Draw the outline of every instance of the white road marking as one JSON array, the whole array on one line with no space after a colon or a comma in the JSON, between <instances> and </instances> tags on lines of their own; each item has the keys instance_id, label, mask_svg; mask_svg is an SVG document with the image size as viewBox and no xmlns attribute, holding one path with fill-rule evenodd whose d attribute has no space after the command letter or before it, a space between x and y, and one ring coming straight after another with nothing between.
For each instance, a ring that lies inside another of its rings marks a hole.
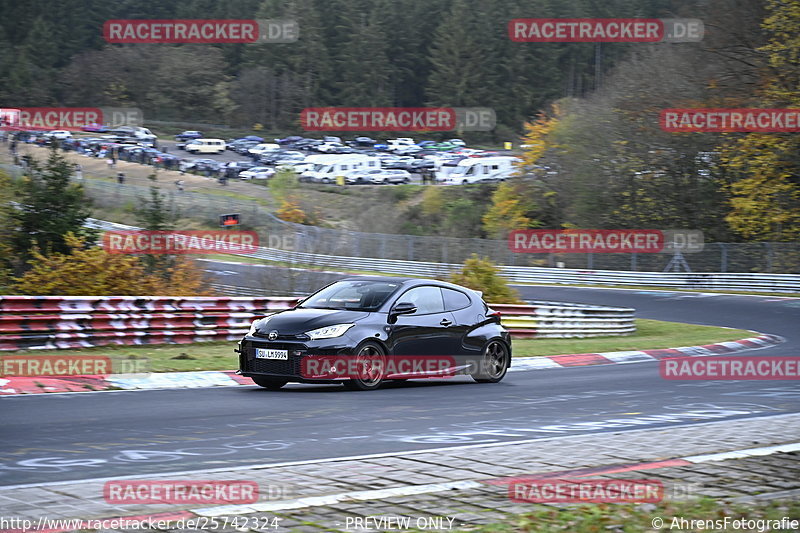
<instances>
[{"instance_id":1,"label":"white road marking","mask_svg":"<svg viewBox=\"0 0 800 533\"><path fill-rule=\"evenodd\" d=\"M572 440L582 438L592 434L612 432L616 434L621 434L633 431L646 431L640 427L633 427L629 429L613 428L607 431L561 436L546 437L511 441L503 441L491 443L472 444L414 450L387 452L381 453L318 459L249 465L208 469L198 469L179 471L98 478L1 486L0 491L25 488L60 486L83 483L99 483L107 481L135 479L147 479L163 477L235 472L240 471L329 463L334 462L386 458L423 454L502 446L510 446L557 440ZM751 420L774 419L778 420L787 417L797 417L798 413L787 413L783 414L747 417ZM714 420L706 422L673 424L669 428L702 426L722 422L726 420ZM647 428L656 431L662 431L667 428Z\"/></svg>"}]
</instances>

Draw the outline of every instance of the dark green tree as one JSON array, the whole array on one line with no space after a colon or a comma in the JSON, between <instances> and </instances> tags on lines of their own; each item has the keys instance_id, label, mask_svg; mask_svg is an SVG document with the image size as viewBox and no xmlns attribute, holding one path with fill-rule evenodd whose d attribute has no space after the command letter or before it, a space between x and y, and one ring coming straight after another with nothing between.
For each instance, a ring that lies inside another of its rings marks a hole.
<instances>
[{"instance_id":1,"label":"dark green tree","mask_svg":"<svg viewBox=\"0 0 800 533\"><path fill-rule=\"evenodd\" d=\"M148 231L174 231L178 215L173 205L168 202L166 195L162 193L158 186L152 185L149 189L149 198L140 198L138 207L134 211L138 225ZM159 254L144 254L141 259L148 273L158 273L167 278L169 277L169 269L175 265L176 259L175 255ZM155 182L155 174L148 177Z\"/></svg>"},{"instance_id":2,"label":"dark green tree","mask_svg":"<svg viewBox=\"0 0 800 533\"><path fill-rule=\"evenodd\" d=\"M16 270L22 269L29 258L31 249L36 246L46 255L54 252L67 253L69 249L64 240L65 234L69 232L85 237L90 242L96 238L96 232L83 226L90 214L90 199L86 197L81 186L69 183L74 168L58 151L55 145L51 149L45 167L41 168L36 160L31 160L31 164L20 186L18 207L10 214L15 226L11 241L11 245L17 259Z\"/></svg>"}]
</instances>

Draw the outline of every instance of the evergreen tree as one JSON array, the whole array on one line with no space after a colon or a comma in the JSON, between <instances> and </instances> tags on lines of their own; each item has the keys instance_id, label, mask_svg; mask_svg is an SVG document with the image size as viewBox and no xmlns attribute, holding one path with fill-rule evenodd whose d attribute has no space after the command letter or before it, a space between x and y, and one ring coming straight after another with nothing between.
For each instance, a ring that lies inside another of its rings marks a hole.
<instances>
[{"instance_id":1,"label":"evergreen tree","mask_svg":"<svg viewBox=\"0 0 800 533\"><path fill-rule=\"evenodd\" d=\"M73 168L53 145L46 164L41 170L34 159L21 186L18 208L12 214L15 226L11 244L16 256L24 262L30 258L32 248L37 247L45 255L58 252L65 253L69 251L64 238L68 231L91 240L97 234L84 226L90 212L89 208L90 200L85 196L82 186L69 183Z\"/></svg>"}]
</instances>

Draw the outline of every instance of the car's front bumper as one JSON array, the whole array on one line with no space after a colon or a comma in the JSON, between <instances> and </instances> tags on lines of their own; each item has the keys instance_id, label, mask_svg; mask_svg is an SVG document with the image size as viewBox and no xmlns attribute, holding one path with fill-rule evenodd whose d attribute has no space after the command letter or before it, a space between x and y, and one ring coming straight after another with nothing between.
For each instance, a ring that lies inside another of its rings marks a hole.
<instances>
[{"instance_id":1,"label":"car's front bumper","mask_svg":"<svg viewBox=\"0 0 800 533\"><path fill-rule=\"evenodd\" d=\"M255 376L263 376L287 379L294 382L309 383L340 383L343 379L308 379L303 376L303 359L315 356L350 355L355 354L355 348L346 336L337 338L308 341L278 340L272 341L263 338L247 336L239 344L239 374L250 377ZM255 354L255 348L287 350L288 356L287 360L264 359L256 359Z\"/></svg>"}]
</instances>

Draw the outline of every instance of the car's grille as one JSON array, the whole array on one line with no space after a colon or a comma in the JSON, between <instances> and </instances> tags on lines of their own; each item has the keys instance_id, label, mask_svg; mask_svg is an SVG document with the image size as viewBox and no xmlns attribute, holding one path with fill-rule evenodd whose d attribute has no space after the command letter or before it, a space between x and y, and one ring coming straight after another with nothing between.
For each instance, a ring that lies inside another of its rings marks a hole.
<instances>
[{"instance_id":1,"label":"car's grille","mask_svg":"<svg viewBox=\"0 0 800 533\"><path fill-rule=\"evenodd\" d=\"M284 343L276 342L272 343L258 342L245 344L242 362L242 372L261 373L294 376L300 376L301 372L301 363L302 355L295 355L294 352L299 351L305 352L307 346L297 343ZM255 359L255 348L265 348L281 350L288 350L288 360Z\"/></svg>"}]
</instances>

